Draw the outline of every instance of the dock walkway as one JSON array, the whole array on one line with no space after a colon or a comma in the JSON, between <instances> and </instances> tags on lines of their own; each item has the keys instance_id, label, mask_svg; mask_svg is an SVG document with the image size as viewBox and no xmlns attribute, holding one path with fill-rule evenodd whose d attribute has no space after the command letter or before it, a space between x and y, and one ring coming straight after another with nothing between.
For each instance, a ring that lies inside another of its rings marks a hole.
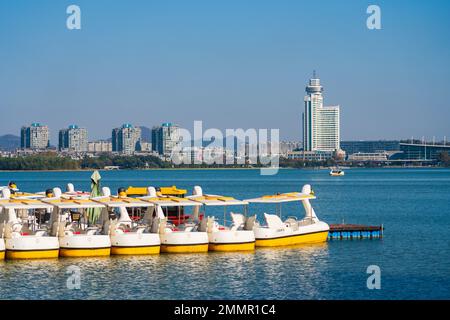
<instances>
[{"instance_id":1,"label":"dock walkway","mask_svg":"<svg viewBox=\"0 0 450 320\"><path fill-rule=\"evenodd\" d=\"M383 225L377 226L370 226L354 224L331 224L329 234L327 239L331 240L338 239L336 240L350 239L360 239L367 238L371 239L376 238L382 238L384 229Z\"/></svg>"}]
</instances>

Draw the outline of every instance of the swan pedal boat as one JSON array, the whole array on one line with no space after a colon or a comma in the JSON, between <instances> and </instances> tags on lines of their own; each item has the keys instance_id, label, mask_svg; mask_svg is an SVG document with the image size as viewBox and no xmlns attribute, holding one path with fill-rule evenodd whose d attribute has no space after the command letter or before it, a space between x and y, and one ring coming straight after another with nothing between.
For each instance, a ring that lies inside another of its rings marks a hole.
<instances>
[{"instance_id":1,"label":"swan pedal boat","mask_svg":"<svg viewBox=\"0 0 450 320\"><path fill-rule=\"evenodd\" d=\"M250 203L278 204L280 215L264 213L266 225L262 225L256 224L253 229L255 234L256 242L256 247L271 247L313 243L318 243L325 242L327 239L329 228L328 224L318 219L311 205L309 200L317 198L313 194L310 185L306 185L302 188L302 192L295 192L264 196L257 198L245 200ZM295 217L289 217L283 222L281 218L281 205L286 202L301 202L306 213L304 218L299 220Z\"/></svg>"},{"instance_id":2,"label":"swan pedal boat","mask_svg":"<svg viewBox=\"0 0 450 320\"><path fill-rule=\"evenodd\" d=\"M227 206L247 206L248 202L225 196L203 194L201 186L195 186L193 194L187 198L201 203L204 207L206 217L206 207L224 207L224 216L222 225L217 221L215 217L208 217L200 222L200 230L208 232L209 251L218 251L222 252L233 251L251 251L255 249L255 237L252 224L247 222L254 221L255 219L246 220L246 217L242 214L230 212L232 222L230 226L226 226ZM193 216L199 216L196 211ZM197 207L193 210L198 210Z\"/></svg>"},{"instance_id":3,"label":"swan pedal boat","mask_svg":"<svg viewBox=\"0 0 450 320\"><path fill-rule=\"evenodd\" d=\"M166 213L168 208L177 208L179 213L181 213L181 207L196 207L201 206L201 203L185 198L170 196L157 196L155 187L149 187L148 196L139 198L154 205L155 215L159 220L159 232L161 243L161 252L172 253L191 253L208 252L208 236L207 232L198 231L198 225L195 221L191 222L185 222L176 226L172 223L168 221L163 209L166 208Z\"/></svg>"},{"instance_id":4,"label":"swan pedal boat","mask_svg":"<svg viewBox=\"0 0 450 320\"><path fill-rule=\"evenodd\" d=\"M17 259L33 259L56 258L59 256L59 245L58 238L50 235L50 226L49 222L52 214L52 206L48 205L37 200L26 197L22 199L19 196L11 200L9 190L4 189L2 192L2 198L0 198L0 240L0 258Z\"/></svg>"},{"instance_id":5,"label":"swan pedal boat","mask_svg":"<svg viewBox=\"0 0 450 320\"><path fill-rule=\"evenodd\" d=\"M160 238L158 233L159 227L159 221L152 218L153 209L153 205L140 199L123 196L110 196L110 189L105 187L101 189L104 196L91 199L106 206L106 208L114 213L118 214L118 219L110 221L109 231L111 242L111 254L116 255L137 255L160 254ZM127 210L142 210L144 213L143 217L140 219L142 223L139 224L131 219Z\"/></svg>"},{"instance_id":6,"label":"swan pedal boat","mask_svg":"<svg viewBox=\"0 0 450 320\"><path fill-rule=\"evenodd\" d=\"M109 219L106 208L104 205L85 197L63 198L60 188L54 188L53 192L55 197L50 199L42 199L41 201L53 206L54 213L52 223L52 235L59 237L60 251L60 256L67 257L109 256L111 251L111 242L108 233L108 227ZM89 223L88 218L89 214L97 216L94 222Z\"/></svg>"}]
</instances>

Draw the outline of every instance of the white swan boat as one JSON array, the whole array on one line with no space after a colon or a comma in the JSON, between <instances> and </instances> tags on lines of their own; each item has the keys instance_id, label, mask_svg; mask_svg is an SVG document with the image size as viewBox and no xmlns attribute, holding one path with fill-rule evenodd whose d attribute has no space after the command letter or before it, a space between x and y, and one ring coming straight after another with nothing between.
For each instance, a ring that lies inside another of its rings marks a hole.
<instances>
[{"instance_id":1,"label":"white swan boat","mask_svg":"<svg viewBox=\"0 0 450 320\"><path fill-rule=\"evenodd\" d=\"M174 253L183 253L206 252L208 251L208 236L207 232L199 231L197 222L187 222L176 225L168 221L166 215L167 217L168 208L177 208L180 215L182 208L201 206L201 203L185 198L170 196L157 196L155 187L148 187L148 196L139 198L154 205L154 216L160 220L159 227L159 232L161 243L161 252Z\"/></svg>"},{"instance_id":2,"label":"white swan boat","mask_svg":"<svg viewBox=\"0 0 450 320\"><path fill-rule=\"evenodd\" d=\"M153 205L149 203L136 198L131 198L124 196L112 196L109 188L103 186L102 191L103 196L91 199L105 205L115 219L111 220L109 228L109 233L111 241L111 254L118 255L137 255L160 254L159 220L152 217L153 211ZM133 218L138 218L131 220L128 210L131 212Z\"/></svg>"},{"instance_id":3,"label":"white swan boat","mask_svg":"<svg viewBox=\"0 0 450 320\"><path fill-rule=\"evenodd\" d=\"M216 206L224 208L223 224L219 224L218 220L214 216L203 219L200 225L200 230L206 230L208 234L210 251L250 251L255 249L255 236L253 230L253 223L255 218L246 219L243 214L230 212L231 220L231 225L227 227L227 206L247 206L248 202L229 197L217 195L211 195L203 194L201 186L195 186L193 194L187 198L201 203L204 207L204 215L206 218L206 208ZM198 213L194 213L194 216L198 216ZM199 210L196 206L194 210Z\"/></svg>"},{"instance_id":4,"label":"white swan boat","mask_svg":"<svg viewBox=\"0 0 450 320\"><path fill-rule=\"evenodd\" d=\"M268 247L292 245L307 243L312 243L325 242L327 239L329 228L328 224L319 220L316 215L314 210L311 205L309 200L316 198L311 190L311 186L307 184L302 188L302 192L295 192L272 195L264 196L258 198L245 200L252 203L276 204L278 207L278 214L270 214L264 213L266 225L255 225L254 230L257 247ZM288 217L284 222L281 218L281 204L287 202L302 202L306 214L303 219L298 220L295 216Z\"/></svg>"},{"instance_id":5,"label":"white swan boat","mask_svg":"<svg viewBox=\"0 0 450 320\"><path fill-rule=\"evenodd\" d=\"M24 199L17 198L11 199L10 194L8 189L3 189L0 201L0 239L4 239L3 246L0 245L0 257L4 258L6 250L6 258L11 259L28 259L57 258L59 254L59 245L58 238L50 234L52 210L52 206L46 204L34 199L22 198Z\"/></svg>"},{"instance_id":6,"label":"white swan boat","mask_svg":"<svg viewBox=\"0 0 450 320\"><path fill-rule=\"evenodd\" d=\"M108 231L109 219L107 211L104 205L84 197L64 198L61 197L61 190L54 187L53 192L55 197L51 199L42 199L42 201L53 206L52 225L52 235L59 237L60 251L60 256L65 257L100 256L106 256L110 255L111 247L111 243Z\"/></svg>"}]
</instances>

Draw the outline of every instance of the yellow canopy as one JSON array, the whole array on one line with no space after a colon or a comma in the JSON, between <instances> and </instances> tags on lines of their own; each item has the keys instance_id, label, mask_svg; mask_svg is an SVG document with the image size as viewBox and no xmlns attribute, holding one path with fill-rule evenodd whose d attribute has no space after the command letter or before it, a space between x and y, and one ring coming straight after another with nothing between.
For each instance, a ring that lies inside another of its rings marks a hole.
<instances>
[{"instance_id":1,"label":"yellow canopy","mask_svg":"<svg viewBox=\"0 0 450 320\"><path fill-rule=\"evenodd\" d=\"M191 200L187 198L183 198L171 196L160 196L156 197L143 197L138 199L163 207L173 207L194 206L201 206L202 204L198 202Z\"/></svg>"},{"instance_id":2,"label":"yellow canopy","mask_svg":"<svg viewBox=\"0 0 450 320\"><path fill-rule=\"evenodd\" d=\"M193 195L195 196L189 196L188 198L195 201L199 202L207 206L218 206L239 205L246 205L249 203L246 201L244 201L236 199L232 197L223 196L217 195L201 195L197 196Z\"/></svg>"},{"instance_id":3,"label":"yellow canopy","mask_svg":"<svg viewBox=\"0 0 450 320\"><path fill-rule=\"evenodd\" d=\"M146 201L144 201L138 198L124 197L111 196L109 197L104 197L92 198L90 199L94 201L112 208L119 207L125 207L129 208L134 207L148 207L153 205Z\"/></svg>"},{"instance_id":4,"label":"yellow canopy","mask_svg":"<svg viewBox=\"0 0 450 320\"><path fill-rule=\"evenodd\" d=\"M50 209L53 207L52 206L48 204L38 200L32 199L10 199L8 200L0 200L0 207L2 207L6 209L12 208L13 209Z\"/></svg>"},{"instance_id":5,"label":"yellow canopy","mask_svg":"<svg viewBox=\"0 0 450 320\"><path fill-rule=\"evenodd\" d=\"M105 207L105 205L97 202L90 199L83 199L85 198L77 199L67 199L59 198L57 199L43 199L42 201L53 206L55 206L61 209L74 209L95 208L101 208Z\"/></svg>"},{"instance_id":6,"label":"yellow canopy","mask_svg":"<svg viewBox=\"0 0 450 320\"><path fill-rule=\"evenodd\" d=\"M250 203L281 203L285 202L302 201L309 199L313 199L317 198L314 195L297 192L293 192L289 193L285 193L273 195L266 195L258 198L248 199L244 200Z\"/></svg>"}]
</instances>

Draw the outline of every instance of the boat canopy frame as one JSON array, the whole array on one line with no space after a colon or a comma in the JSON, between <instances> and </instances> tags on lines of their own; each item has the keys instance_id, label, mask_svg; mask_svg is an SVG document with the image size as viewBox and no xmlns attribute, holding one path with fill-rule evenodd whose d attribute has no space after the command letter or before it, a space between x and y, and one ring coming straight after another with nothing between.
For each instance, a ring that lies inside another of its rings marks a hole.
<instances>
[{"instance_id":1,"label":"boat canopy frame","mask_svg":"<svg viewBox=\"0 0 450 320\"><path fill-rule=\"evenodd\" d=\"M205 217L206 215L206 208L215 206L218 207L222 206L224 208L223 217L224 226L226 226L227 218L226 220L227 214L227 206L237 206L242 205L244 209L244 216L247 217L247 210L249 202L242 200L236 199L232 197L219 195L203 194L201 195L196 195L188 196L187 198L200 203L203 205Z\"/></svg>"}]
</instances>

